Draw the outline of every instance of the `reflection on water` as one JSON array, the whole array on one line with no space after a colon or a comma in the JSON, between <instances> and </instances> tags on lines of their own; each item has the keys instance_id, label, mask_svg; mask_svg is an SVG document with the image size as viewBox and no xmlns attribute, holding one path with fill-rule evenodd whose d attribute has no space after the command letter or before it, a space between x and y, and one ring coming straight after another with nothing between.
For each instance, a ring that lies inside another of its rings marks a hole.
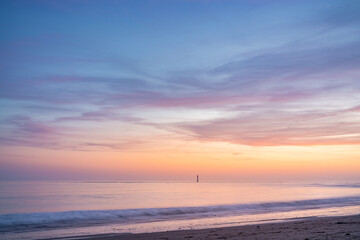
<instances>
[{"instance_id":1,"label":"reflection on water","mask_svg":"<svg viewBox=\"0 0 360 240\"><path fill-rule=\"evenodd\" d=\"M34 238L78 235L113 232L139 232L160 231L193 228L203 228L244 224L266 221L281 221L301 217L345 215L360 213L360 183L354 183L241 183L180 183L158 182L0 182L0 237L4 239L23 238L30 239Z\"/></svg>"},{"instance_id":2,"label":"reflection on water","mask_svg":"<svg viewBox=\"0 0 360 240\"><path fill-rule=\"evenodd\" d=\"M202 206L250 203L290 201L312 199L331 198L360 195L360 186L353 183L345 184L303 184L295 183L289 184L281 183L181 183L143 182L139 183L119 182L46 182L0 182L0 214L42 212L56 212L80 210L130 209L143 208L156 208Z\"/></svg>"}]
</instances>

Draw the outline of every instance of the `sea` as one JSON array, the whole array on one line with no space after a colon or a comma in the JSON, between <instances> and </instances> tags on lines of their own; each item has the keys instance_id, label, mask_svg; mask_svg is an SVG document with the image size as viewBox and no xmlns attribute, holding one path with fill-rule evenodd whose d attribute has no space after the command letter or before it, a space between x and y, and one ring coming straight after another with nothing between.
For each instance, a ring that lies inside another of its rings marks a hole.
<instances>
[{"instance_id":1,"label":"sea","mask_svg":"<svg viewBox=\"0 0 360 240\"><path fill-rule=\"evenodd\" d=\"M360 182L198 182L150 182L116 181L19 181L0 181L0 239L70 239L90 235L102 235L165 231L187 229L196 229L277 222L292 221L302 219L329 216L336 216L360 214Z\"/></svg>"}]
</instances>

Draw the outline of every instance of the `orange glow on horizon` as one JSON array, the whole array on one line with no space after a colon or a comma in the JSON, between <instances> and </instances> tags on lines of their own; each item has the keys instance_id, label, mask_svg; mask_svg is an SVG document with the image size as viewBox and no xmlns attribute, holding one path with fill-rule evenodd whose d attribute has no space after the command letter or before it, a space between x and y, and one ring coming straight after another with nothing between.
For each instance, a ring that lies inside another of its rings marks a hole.
<instances>
[{"instance_id":1,"label":"orange glow on horizon","mask_svg":"<svg viewBox=\"0 0 360 240\"><path fill-rule=\"evenodd\" d=\"M300 178L314 178L321 177L325 178L329 176L339 177L360 176L360 149L358 145L345 145L333 147L328 146L298 147L293 146L271 147L252 147L221 143L183 143L182 149L175 149L168 145L167 149L162 146L160 149L145 149L139 152L133 151L95 151L91 152L79 151L61 151L61 155L57 150L51 150L32 148L20 148L22 154L27 154L27 159L16 158L20 149L16 147L7 148L5 154L11 161L5 163L22 166L31 166L63 172L70 168L72 172L78 172L80 178L90 178L94 176L107 179L139 178L150 179L165 179L170 178L187 179L198 173L209 179L223 179L232 180L242 179ZM193 151L194 145L199 151Z\"/></svg>"}]
</instances>

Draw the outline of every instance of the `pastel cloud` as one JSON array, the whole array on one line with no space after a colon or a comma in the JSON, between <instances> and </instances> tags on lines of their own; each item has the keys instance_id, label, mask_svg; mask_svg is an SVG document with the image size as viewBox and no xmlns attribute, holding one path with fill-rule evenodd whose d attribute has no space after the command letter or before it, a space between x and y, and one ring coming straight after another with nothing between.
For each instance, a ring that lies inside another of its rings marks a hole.
<instances>
[{"instance_id":1,"label":"pastel cloud","mask_svg":"<svg viewBox=\"0 0 360 240\"><path fill-rule=\"evenodd\" d=\"M206 122L190 124L184 124L176 126L191 132L195 139L202 141L221 141L244 145L259 146L270 146L293 145L303 146L312 145L329 145L360 144L360 115L349 113L347 110L339 112L325 112L321 113L313 112L294 112L268 109L266 110L240 115L234 118L224 119Z\"/></svg>"},{"instance_id":2,"label":"pastel cloud","mask_svg":"<svg viewBox=\"0 0 360 240\"><path fill-rule=\"evenodd\" d=\"M16 145L35 146L48 148L49 147L56 148L58 144L58 139L61 135L60 129L45 122L39 122L35 121L29 117L25 116L13 116L0 122L0 126L1 126L3 130L3 134L0 138L0 143L3 145Z\"/></svg>"},{"instance_id":3,"label":"pastel cloud","mask_svg":"<svg viewBox=\"0 0 360 240\"><path fill-rule=\"evenodd\" d=\"M214 69L211 73L218 74L225 74L229 76L226 80L226 84L228 88L238 88L245 85L256 88L269 81L275 82L272 85L288 85L287 82L304 81L314 81L321 84L330 85L327 79L319 79L318 74L328 73L345 72L351 70L355 70L359 71L360 59L360 41L357 41L339 45L314 48L303 48L303 46L308 44L307 42L287 47L280 47L279 49L269 50L269 52L258 55L245 59L224 64ZM352 84L359 87L356 81L353 79ZM344 81L344 79L336 79L335 81L339 82Z\"/></svg>"},{"instance_id":4,"label":"pastel cloud","mask_svg":"<svg viewBox=\"0 0 360 240\"><path fill-rule=\"evenodd\" d=\"M351 144L359 144L358 112L360 99L360 51L358 2L343 3L334 1L324 10L322 3L316 3L310 13L292 18L287 15L287 10L294 11L293 6L276 1L272 7L258 8L261 4L246 2L233 3L213 12L202 3L192 3L228 23L228 27L219 28L214 22L200 27L183 25L183 21L166 22L169 16L164 11L159 12L159 22L151 22L159 28L149 34L148 30L138 26L125 25L122 16L117 16L108 5L106 9L122 27L116 28L107 18L98 23L101 27L109 26L110 30L99 28L95 33L85 29L90 23L82 23L84 37L79 33L79 26L72 28L69 22L63 23L70 28L65 30L55 19L54 26L59 33L50 33L49 26L39 27L32 38L19 30L19 37L7 28L8 35L0 46L7 53L1 59L1 66L5 69L0 84L0 98L6 110L1 116L1 144L26 145L45 147L88 149L103 147L113 149L130 148L141 145L152 133L155 138L164 132L189 135L195 140L208 141L220 141L255 146ZM141 112L162 111L171 115L173 111L185 110L189 112L214 110L221 114L215 119L209 114L209 120L177 121L159 121L153 113L139 118ZM140 128L144 128L146 137L133 136L128 132L111 137L95 136L89 141L83 128L94 128L94 124L99 123L106 133L111 132L115 122L135 132ZM47 10L54 11L52 5L37 3L41 15L38 20L47 19ZM279 20L270 23L273 28L266 31L264 19L272 19L273 13L280 13ZM79 20L77 14L81 13L76 5L76 14L66 11L70 20ZM236 12L228 16L229 5L234 4L243 15ZM185 21L198 17L189 13L179 17ZM254 19L245 14L249 9L253 9ZM93 15L91 10L83 14L85 18ZM132 11L137 8L131 3L127 3ZM73 9L70 5L64 3L64 9ZM174 14L179 12L165 4ZM220 1L209 3L219 7ZM146 22L141 15L137 22ZM15 26L26 24L14 21ZM99 39L100 44L90 39ZM271 30L273 34L264 34ZM242 22L249 22L249 27Z\"/></svg>"}]
</instances>

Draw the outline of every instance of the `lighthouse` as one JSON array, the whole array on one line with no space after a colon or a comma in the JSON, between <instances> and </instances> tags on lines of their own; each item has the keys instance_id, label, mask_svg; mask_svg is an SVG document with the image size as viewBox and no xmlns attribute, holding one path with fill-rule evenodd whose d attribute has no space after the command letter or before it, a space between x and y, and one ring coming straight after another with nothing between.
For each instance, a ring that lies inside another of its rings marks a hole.
<instances>
[{"instance_id":1,"label":"lighthouse","mask_svg":"<svg viewBox=\"0 0 360 240\"><path fill-rule=\"evenodd\" d=\"M197 175L197 184L199 181L199 175Z\"/></svg>"}]
</instances>

